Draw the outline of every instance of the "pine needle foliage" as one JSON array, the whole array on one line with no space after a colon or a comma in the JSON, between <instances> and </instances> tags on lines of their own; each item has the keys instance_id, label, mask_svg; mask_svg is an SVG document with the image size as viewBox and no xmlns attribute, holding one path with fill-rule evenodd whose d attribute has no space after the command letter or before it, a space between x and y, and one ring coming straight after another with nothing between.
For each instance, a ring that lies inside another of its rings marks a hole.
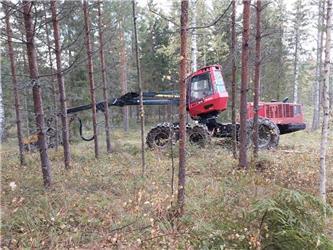
<instances>
[{"instance_id":1,"label":"pine needle foliage","mask_svg":"<svg viewBox=\"0 0 333 250\"><path fill-rule=\"evenodd\" d=\"M260 222L258 228L259 238L263 249L333 249L333 242L328 239L323 233L325 218L325 214L330 215L332 214L332 208L324 204L316 197L306 193L287 189L283 189L276 197L260 201L255 204L253 209L250 213L250 219L255 220Z\"/></svg>"},{"instance_id":2,"label":"pine needle foliage","mask_svg":"<svg viewBox=\"0 0 333 250\"><path fill-rule=\"evenodd\" d=\"M232 223L224 220L216 223L209 237L204 237L199 245L201 249L246 249L289 250L309 250L318 249L329 250L333 249L333 242L324 234L325 218L325 214L330 217L333 211L331 207L322 203L320 199L307 193L287 189L283 189L271 198L267 198L259 201L252 205L252 209L244 213L239 220Z\"/></svg>"}]
</instances>

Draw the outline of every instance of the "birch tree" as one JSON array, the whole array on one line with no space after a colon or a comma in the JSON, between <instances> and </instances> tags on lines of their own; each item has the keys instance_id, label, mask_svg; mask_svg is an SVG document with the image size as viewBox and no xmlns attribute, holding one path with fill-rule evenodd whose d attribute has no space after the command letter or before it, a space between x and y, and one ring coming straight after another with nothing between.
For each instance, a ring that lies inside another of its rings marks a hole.
<instances>
[{"instance_id":1,"label":"birch tree","mask_svg":"<svg viewBox=\"0 0 333 250\"><path fill-rule=\"evenodd\" d=\"M307 32L308 19L307 12L309 11L307 7L306 2L302 0L297 0L295 3L295 11L293 14L293 21L292 19L293 25L292 35L293 51L293 102L298 104L299 99L300 67L301 64L300 57L304 52L303 43L306 38Z\"/></svg>"},{"instance_id":2,"label":"birch tree","mask_svg":"<svg viewBox=\"0 0 333 250\"><path fill-rule=\"evenodd\" d=\"M324 16L325 5L325 1L318 1L318 9L317 30L317 34L316 55L316 63L315 78L313 90L314 92L314 103L313 108L314 106L313 114L311 130L314 131L318 129L320 124L320 92L322 64L323 38L323 33L324 35L323 28L325 19Z\"/></svg>"},{"instance_id":3,"label":"birch tree","mask_svg":"<svg viewBox=\"0 0 333 250\"><path fill-rule=\"evenodd\" d=\"M323 111L323 116L321 136L320 153L320 194L323 201L326 202L326 183L327 179L326 174L326 163L327 149L329 128L329 96L330 74L331 59L330 57L331 39L332 19L331 21L332 9L332 4L331 0L327 0L327 6L326 25L325 32L326 30L325 53L324 69L323 90L323 97L322 101Z\"/></svg>"},{"instance_id":4,"label":"birch tree","mask_svg":"<svg viewBox=\"0 0 333 250\"><path fill-rule=\"evenodd\" d=\"M294 52L293 71L294 69L293 76L293 101L294 103L298 103L298 97L299 77L299 51L300 41L299 20L298 16L301 15L299 8L299 5L297 5L296 15L295 30L295 34L294 32L295 38Z\"/></svg>"}]
</instances>

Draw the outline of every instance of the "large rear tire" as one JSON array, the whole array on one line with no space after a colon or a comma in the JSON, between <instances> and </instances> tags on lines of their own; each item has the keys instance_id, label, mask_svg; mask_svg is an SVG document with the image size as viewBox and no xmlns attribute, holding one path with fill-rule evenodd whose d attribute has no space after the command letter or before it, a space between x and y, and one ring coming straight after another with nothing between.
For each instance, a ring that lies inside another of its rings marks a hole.
<instances>
[{"instance_id":1,"label":"large rear tire","mask_svg":"<svg viewBox=\"0 0 333 250\"><path fill-rule=\"evenodd\" d=\"M259 133L258 142L258 146L259 150L276 148L278 146L279 142L280 132L278 126L273 122L269 119L265 118L259 118L258 121L258 135ZM250 139L252 146L253 144L253 120L249 120L248 123L248 135Z\"/></svg>"}]
</instances>

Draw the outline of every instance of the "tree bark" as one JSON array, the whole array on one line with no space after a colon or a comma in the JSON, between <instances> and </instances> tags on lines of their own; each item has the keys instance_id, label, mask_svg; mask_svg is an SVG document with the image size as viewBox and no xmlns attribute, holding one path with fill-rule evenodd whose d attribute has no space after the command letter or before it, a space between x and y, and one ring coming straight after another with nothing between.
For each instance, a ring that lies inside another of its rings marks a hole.
<instances>
[{"instance_id":1,"label":"tree bark","mask_svg":"<svg viewBox=\"0 0 333 250\"><path fill-rule=\"evenodd\" d=\"M120 59L120 74L121 90L121 94L123 95L127 93L127 68L126 63L127 65L126 50L126 45L124 36L124 32L123 27L120 27L120 40L121 44ZM129 115L128 106L126 106L122 108L123 114L123 121L124 131L127 132L129 128Z\"/></svg>"},{"instance_id":2,"label":"tree bark","mask_svg":"<svg viewBox=\"0 0 333 250\"><path fill-rule=\"evenodd\" d=\"M24 91L24 104L26 129L26 137L29 138L30 138L30 131L29 110L28 101L29 89L26 88ZM26 54L24 53L22 53L23 57L23 68L24 74L28 73L28 67L26 58ZM30 153L31 147L30 149L30 144L27 144L28 150ZM24 33L22 30L22 42L24 39Z\"/></svg>"},{"instance_id":3,"label":"tree bark","mask_svg":"<svg viewBox=\"0 0 333 250\"><path fill-rule=\"evenodd\" d=\"M92 46L90 36L90 18L88 10L88 4L87 0L84 0L83 3L84 20L85 32L85 37L87 56L87 61L88 77L90 89L90 95L92 107L92 116L93 128L94 140L95 158L99 157L98 137L97 130L97 119L96 115L97 111L96 108L95 87L94 76L93 78L94 73L92 57Z\"/></svg>"},{"instance_id":4,"label":"tree bark","mask_svg":"<svg viewBox=\"0 0 333 250\"><path fill-rule=\"evenodd\" d=\"M136 22L137 17L136 16L136 5L135 0L132 0L133 20L134 30L135 50L136 59L137 77L139 87L140 103L140 119L141 139L141 150L142 170L142 176L144 176L145 172L145 154L144 150L145 146L144 127L144 112L143 99L143 95L141 77L141 72L139 54L138 42L138 38Z\"/></svg>"},{"instance_id":5,"label":"tree bark","mask_svg":"<svg viewBox=\"0 0 333 250\"><path fill-rule=\"evenodd\" d=\"M255 40L256 38L255 51L255 66L254 87L254 118L253 125L254 123L253 139L254 149L253 151L254 159L258 159L258 131L259 133L258 120L259 116L258 113L259 109L260 87L260 78L261 56L261 10L262 12L261 5L261 0L257 0L256 5L256 35Z\"/></svg>"},{"instance_id":6,"label":"tree bark","mask_svg":"<svg viewBox=\"0 0 333 250\"><path fill-rule=\"evenodd\" d=\"M68 169L70 168L71 160L71 156L69 140L69 125L68 121L67 112L66 94L63 73L62 74L61 55L61 48L59 22L56 8L58 3L55 1L51 1L52 21L53 25L53 29L55 49L56 60L57 72L56 72L58 84L59 93L60 111L62 126L62 137L64 153L64 158L65 168Z\"/></svg>"},{"instance_id":7,"label":"tree bark","mask_svg":"<svg viewBox=\"0 0 333 250\"><path fill-rule=\"evenodd\" d=\"M232 64L232 68L231 81L232 89L231 96L232 94L231 100L232 124L233 124L232 141L232 146L233 156L236 160L237 156L237 139L236 118L236 69L237 71L236 64L236 20L235 22L236 14L236 2L237 1L233 0L232 4L231 29L231 42Z\"/></svg>"},{"instance_id":8,"label":"tree bark","mask_svg":"<svg viewBox=\"0 0 333 250\"><path fill-rule=\"evenodd\" d=\"M99 48L100 56L100 61L102 74L103 92L103 96L105 104L104 116L105 120L105 130L106 138L107 152L110 154L112 151L110 137L109 113L108 100L108 91L106 79L106 70L104 52L104 37L103 30L104 26L102 18L101 9L101 3L99 0L98 7L98 16L99 36L99 40L100 50Z\"/></svg>"},{"instance_id":9,"label":"tree bark","mask_svg":"<svg viewBox=\"0 0 333 250\"><path fill-rule=\"evenodd\" d=\"M4 129L5 119L4 111L3 100L2 84L0 81L0 143L2 143L4 138L4 133L5 127Z\"/></svg>"},{"instance_id":10,"label":"tree bark","mask_svg":"<svg viewBox=\"0 0 333 250\"><path fill-rule=\"evenodd\" d=\"M321 137L320 152L320 194L323 201L326 202L326 183L327 179L326 174L326 165L327 147L328 141L329 109L329 101L330 69L330 65L331 61L330 56L331 38L331 34L332 24L331 26L332 19L331 21L332 4L331 0L327 0L327 5L326 28L326 32L325 55L324 69L323 92L323 98L322 102L323 110L323 117Z\"/></svg>"},{"instance_id":11,"label":"tree bark","mask_svg":"<svg viewBox=\"0 0 333 250\"><path fill-rule=\"evenodd\" d=\"M196 29L193 29L192 32L192 37L191 41L192 45L191 47L192 65L192 70L194 73L197 69L197 51L198 53L197 46L197 36ZM192 0L191 2L193 16L192 14L192 27L196 27L196 1L198 0ZM205 64L204 66L206 66Z\"/></svg>"},{"instance_id":12,"label":"tree bark","mask_svg":"<svg viewBox=\"0 0 333 250\"><path fill-rule=\"evenodd\" d=\"M326 0L324 0L322 3L322 14L321 12L322 17L322 21L321 26L322 30L320 40L321 44L320 45L321 52L320 53L320 72L319 89L319 121L320 119L320 114L322 99L322 86L324 67L323 59L324 43L324 37L326 21ZM319 128L319 125L318 126Z\"/></svg>"},{"instance_id":13,"label":"tree bark","mask_svg":"<svg viewBox=\"0 0 333 250\"><path fill-rule=\"evenodd\" d=\"M241 81L241 86L240 109L240 142L239 163L239 167L247 169L248 165L247 156L247 99L248 83L249 49L249 43L250 21L250 0L243 0L243 28L242 49L242 53L241 57L242 62Z\"/></svg>"},{"instance_id":14,"label":"tree bark","mask_svg":"<svg viewBox=\"0 0 333 250\"><path fill-rule=\"evenodd\" d=\"M186 80L187 58L187 44L188 22L188 0L181 0L181 16L180 20L181 24L180 39L181 40L180 55L179 83L180 100L179 101L179 162L178 185L178 206L180 215L184 215L185 193L185 186L186 164L185 148L186 142Z\"/></svg>"},{"instance_id":15,"label":"tree bark","mask_svg":"<svg viewBox=\"0 0 333 250\"><path fill-rule=\"evenodd\" d=\"M58 96L57 98L57 93L55 85L55 79L54 75L53 62L52 58L50 37L49 31L49 27L47 17L47 10L44 4L45 20L45 26L47 45L48 49L48 53L51 77L51 86L53 98L53 106L51 109L51 111L52 115L58 113L58 107L57 102ZM58 116L56 115L54 116L55 122L55 147L57 151L58 149L59 140L58 127Z\"/></svg>"},{"instance_id":16,"label":"tree bark","mask_svg":"<svg viewBox=\"0 0 333 250\"><path fill-rule=\"evenodd\" d=\"M33 2L27 1L23 1L22 4L23 5L24 21L26 33L26 40L28 60L30 76L32 83L33 87L32 91L33 93L34 109L36 121L36 127L38 131L38 143L40 154L41 163L44 185L45 187L49 187L52 183L51 174L51 168L48 156L46 140L46 134L44 120L44 113L43 109L41 88L38 82L39 75L38 71L36 50L35 46L34 35L34 26L31 12L32 8Z\"/></svg>"},{"instance_id":17,"label":"tree bark","mask_svg":"<svg viewBox=\"0 0 333 250\"><path fill-rule=\"evenodd\" d=\"M17 133L19 151L19 155L20 161L21 166L26 164L25 160L24 151L21 120L20 105L20 101L19 97L17 81L16 74L16 65L14 57L14 51L12 41L13 34L10 23L10 18L11 12L10 14L9 8L4 6L5 10L5 15L6 31L7 35L8 53L10 61L10 65L12 77L13 90L16 119Z\"/></svg>"}]
</instances>

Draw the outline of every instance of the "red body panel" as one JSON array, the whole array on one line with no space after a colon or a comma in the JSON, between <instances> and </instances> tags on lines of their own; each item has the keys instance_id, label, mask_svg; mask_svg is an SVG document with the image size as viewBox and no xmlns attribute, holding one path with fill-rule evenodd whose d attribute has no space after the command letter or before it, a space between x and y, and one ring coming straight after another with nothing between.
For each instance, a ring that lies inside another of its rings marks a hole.
<instances>
[{"instance_id":1,"label":"red body panel","mask_svg":"<svg viewBox=\"0 0 333 250\"><path fill-rule=\"evenodd\" d=\"M302 105L298 104L278 102L260 102L259 105L259 117L269 118L271 120L276 124L299 124L304 123L303 110L301 109L303 109ZM254 114L253 109L253 103L248 103L247 108L247 113L248 119L249 119L253 118Z\"/></svg>"},{"instance_id":2,"label":"red body panel","mask_svg":"<svg viewBox=\"0 0 333 250\"><path fill-rule=\"evenodd\" d=\"M187 78L188 86L188 93L191 93L191 89L190 84L192 78L199 75L209 72L211 82L212 86L213 92L212 94L202 99L191 102L188 96L188 110L192 118L209 113L216 112L221 112L227 109L228 95L224 85L224 91L219 91L216 85L216 80L214 75L214 71L220 71L222 74L222 69L220 65L212 65L207 67L200 69L192 74Z\"/></svg>"}]
</instances>

